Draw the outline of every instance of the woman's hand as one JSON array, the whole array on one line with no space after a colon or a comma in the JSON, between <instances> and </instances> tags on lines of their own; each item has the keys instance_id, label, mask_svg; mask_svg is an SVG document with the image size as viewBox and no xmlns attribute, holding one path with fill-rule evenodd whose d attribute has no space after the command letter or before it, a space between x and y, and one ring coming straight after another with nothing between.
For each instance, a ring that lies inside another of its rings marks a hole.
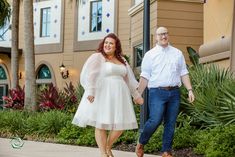
<instances>
[{"instance_id":1,"label":"woman's hand","mask_svg":"<svg viewBox=\"0 0 235 157\"><path fill-rule=\"evenodd\" d=\"M93 103L94 101L94 96L90 95L87 97L87 98L90 103Z\"/></svg>"},{"instance_id":2,"label":"woman's hand","mask_svg":"<svg viewBox=\"0 0 235 157\"><path fill-rule=\"evenodd\" d=\"M143 105L142 104L144 103L144 99L141 97L137 97L139 98L133 99L133 100L135 104Z\"/></svg>"}]
</instances>

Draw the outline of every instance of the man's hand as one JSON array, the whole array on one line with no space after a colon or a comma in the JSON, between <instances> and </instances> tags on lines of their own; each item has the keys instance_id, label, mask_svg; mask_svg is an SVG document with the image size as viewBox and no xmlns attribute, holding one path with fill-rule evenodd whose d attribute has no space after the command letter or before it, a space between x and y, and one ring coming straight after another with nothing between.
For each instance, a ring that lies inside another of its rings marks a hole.
<instances>
[{"instance_id":1,"label":"man's hand","mask_svg":"<svg viewBox=\"0 0 235 157\"><path fill-rule=\"evenodd\" d=\"M133 100L135 104L143 105L142 104L144 103L144 99L141 97L137 97L139 98L133 99Z\"/></svg>"},{"instance_id":2,"label":"man's hand","mask_svg":"<svg viewBox=\"0 0 235 157\"><path fill-rule=\"evenodd\" d=\"M192 90L189 90L188 95L188 100L191 104L195 99L195 97Z\"/></svg>"},{"instance_id":3,"label":"man's hand","mask_svg":"<svg viewBox=\"0 0 235 157\"><path fill-rule=\"evenodd\" d=\"M94 96L90 95L87 97L87 98L90 103L93 103L94 101Z\"/></svg>"}]
</instances>

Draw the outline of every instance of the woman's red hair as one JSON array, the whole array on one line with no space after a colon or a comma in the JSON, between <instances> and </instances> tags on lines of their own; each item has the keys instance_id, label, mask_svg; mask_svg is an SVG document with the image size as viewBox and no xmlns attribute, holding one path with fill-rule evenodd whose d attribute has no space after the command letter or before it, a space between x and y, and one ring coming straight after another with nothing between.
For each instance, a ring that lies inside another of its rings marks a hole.
<instances>
[{"instance_id":1,"label":"woman's red hair","mask_svg":"<svg viewBox=\"0 0 235 157\"><path fill-rule=\"evenodd\" d=\"M111 33L106 36L104 38L100 43L98 49L95 51L102 53L104 57L108 58L107 57L107 55L104 51L103 46L104 48L104 43L106 39L106 38L110 38L114 39L116 43L115 42L116 48L115 52L114 54L117 59L122 63L125 65L126 65L125 60L123 58L122 49L120 39L113 33Z\"/></svg>"}]
</instances>

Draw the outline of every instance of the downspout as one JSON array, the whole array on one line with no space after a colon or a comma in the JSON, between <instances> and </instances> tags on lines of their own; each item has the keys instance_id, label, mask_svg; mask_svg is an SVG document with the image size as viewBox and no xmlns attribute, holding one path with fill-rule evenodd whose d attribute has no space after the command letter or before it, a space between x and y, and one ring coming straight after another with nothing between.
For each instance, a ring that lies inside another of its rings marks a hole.
<instances>
[{"instance_id":1,"label":"downspout","mask_svg":"<svg viewBox=\"0 0 235 157\"><path fill-rule=\"evenodd\" d=\"M231 71L234 73L234 77L235 75L235 14L234 16L235 12L235 1L233 1L233 12L232 17L233 15L232 26L231 41L231 45L230 47L231 51L230 66Z\"/></svg>"}]
</instances>

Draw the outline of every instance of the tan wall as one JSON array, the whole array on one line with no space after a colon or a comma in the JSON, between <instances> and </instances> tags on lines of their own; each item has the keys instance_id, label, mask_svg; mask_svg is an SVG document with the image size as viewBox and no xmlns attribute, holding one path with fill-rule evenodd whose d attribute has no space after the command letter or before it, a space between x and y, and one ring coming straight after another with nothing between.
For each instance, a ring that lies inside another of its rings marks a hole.
<instances>
[{"instance_id":1,"label":"tan wall","mask_svg":"<svg viewBox=\"0 0 235 157\"><path fill-rule=\"evenodd\" d=\"M220 68L223 69L225 68L226 69L230 67L230 61L228 58L227 60L223 60L215 62L214 63L214 64L219 65Z\"/></svg>"},{"instance_id":2,"label":"tan wall","mask_svg":"<svg viewBox=\"0 0 235 157\"><path fill-rule=\"evenodd\" d=\"M200 2L196 3L184 1L185 2L179 1L165 1L163 0L158 2L157 9L158 10L157 17L157 26L163 26L167 27L169 32L170 38L170 43L184 52L185 58L188 63L189 61L188 55L186 47L189 46L193 48L197 51L198 51L199 47L203 42L203 4Z\"/></svg>"},{"instance_id":3,"label":"tan wall","mask_svg":"<svg viewBox=\"0 0 235 157\"><path fill-rule=\"evenodd\" d=\"M130 27L131 33L131 46L133 47L143 42L143 4L140 4L140 5L133 8L132 9L130 14L131 20L130 18L131 24L131 29ZM153 1L151 1L150 10L150 25L151 43L151 47L153 47L155 43L154 36L153 38L156 27L157 19L157 10L156 12L157 5L157 1L155 0Z\"/></svg>"},{"instance_id":4,"label":"tan wall","mask_svg":"<svg viewBox=\"0 0 235 157\"><path fill-rule=\"evenodd\" d=\"M200 1L196 2L189 1L163 0L156 1L152 0L151 8L150 13L150 19L151 41L151 48L156 44L155 37L155 31L156 27L163 26L167 27L169 31L170 37L170 43L174 46L182 50L186 57L186 61L189 61L188 55L186 52L186 47L189 46L193 47L197 52L199 47L203 42L203 5ZM131 22L131 39L132 47L142 42L143 34L143 8L136 6L136 12L134 9L130 10Z\"/></svg>"},{"instance_id":5,"label":"tan wall","mask_svg":"<svg viewBox=\"0 0 235 157\"><path fill-rule=\"evenodd\" d=\"M205 20L204 27L204 43L210 42L220 38L223 36L225 36L226 37L231 35L232 20L233 2L235 0L207 0L207 3L204 4L204 22Z\"/></svg>"},{"instance_id":6,"label":"tan wall","mask_svg":"<svg viewBox=\"0 0 235 157\"><path fill-rule=\"evenodd\" d=\"M208 1L204 5L204 37L204 41L203 45L201 45L199 53L201 57L200 60L201 63L209 62L213 62L221 66L222 67L228 68L230 65L230 60L229 58L231 54L230 50L231 34L232 27L233 9L233 0L223 0L225 1L218 0L214 0L212 1Z\"/></svg>"},{"instance_id":7,"label":"tan wall","mask_svg":"<svg viewBox=\"0 0 235 157\"><path fill-rule=\"evenodd\" d=\"M121 41L123 52L125 54L130 55L131 53L130 38L130 17L128 15L128 9L130 8L131 4L131 0L127 0L123 1L119 0L118 9L118 14L117 29L117 33Z\"/></svg>"}]
</instances>

